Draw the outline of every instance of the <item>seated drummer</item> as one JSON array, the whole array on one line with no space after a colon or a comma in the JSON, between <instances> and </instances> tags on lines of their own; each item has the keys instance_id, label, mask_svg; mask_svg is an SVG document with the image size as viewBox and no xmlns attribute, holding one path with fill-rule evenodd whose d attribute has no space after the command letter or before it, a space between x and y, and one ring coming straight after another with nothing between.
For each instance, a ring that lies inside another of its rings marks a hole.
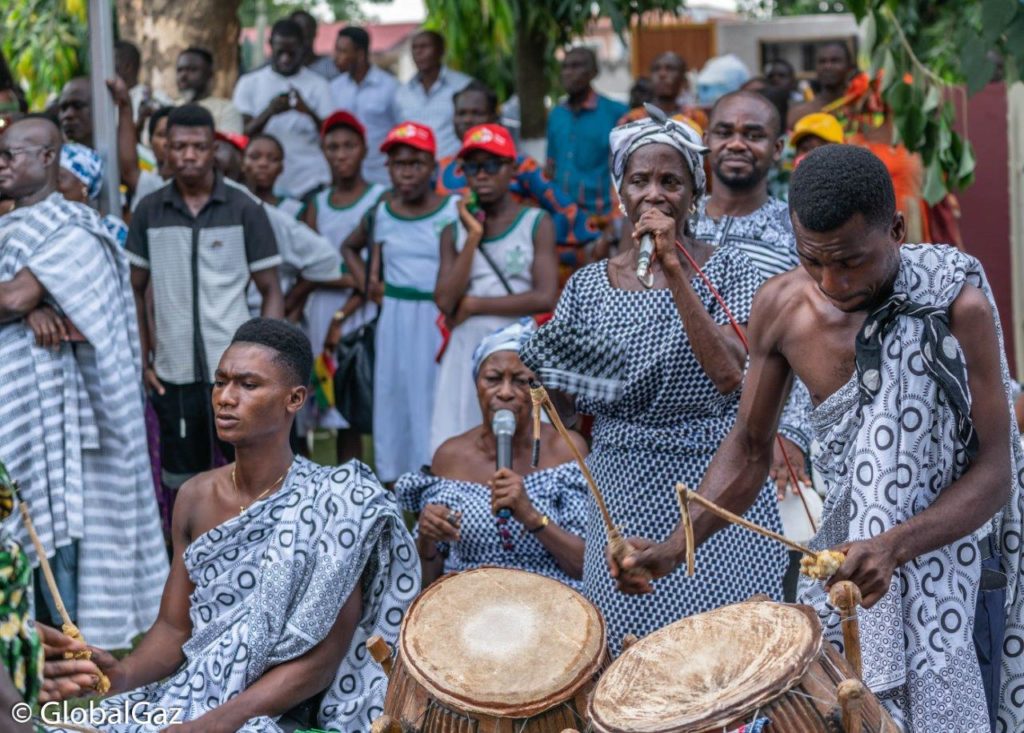
<instances>
[{"instance_id":1,"label":"seated drummer","mask_svg":"<svg viewBox=\"0 0 1024 733\"><path fill-rule=\"evenodd\" d=\"M540 463L537 468L530 467L533 442L529 381L533 373L521 363L518 354L521 337L533 322L525 318L485 338L473 354L473 374L483 420L480 425L443 443L434 454L431 468L401 476L395 487L404 510L418 512L417 543L425 586L443 574L488 565L514 568L546 575L578 589L582 577L587 486L568 446L550 424L542 423ZM514 412L513 469L495 470L497 445L491 422L495 412L504 408ZM582 455L588 450L581 436L570 433ZM505 507L512 512L507 519L497 513ZM445 409L440 400L434 409Z\"/></svg>"},{"instance_id":2,"label":"seated drummer","mask_svg":"<svg viewBox=\"0 0 1024 733\"><path fill-rule=\"evenodd\" d=\"M218 438L235 446L236 463L198 475L182 486L174 510L172 528L174 555L158 618L136 649L122 661L97 648L92 661L109 677L114 695L100 705L118 709L135 702L148 703L149 711L183 709L186 721L175 733L280 732L279 719L297 705L326 690L317 718L320 728L365 732L382 707L387 677L365 651L366 637L375 634L394 644L405 608L421 587L412 540L392 495L383 489L367 467L356 461L324 468L292 453L288 440L293 420L306 401L313 359L309 340L299 329L283 321L256 318L241 326L218 364L212 396ZM105 725L104 731L148 733L166 725Z\"/></svg>"}]
</instances>

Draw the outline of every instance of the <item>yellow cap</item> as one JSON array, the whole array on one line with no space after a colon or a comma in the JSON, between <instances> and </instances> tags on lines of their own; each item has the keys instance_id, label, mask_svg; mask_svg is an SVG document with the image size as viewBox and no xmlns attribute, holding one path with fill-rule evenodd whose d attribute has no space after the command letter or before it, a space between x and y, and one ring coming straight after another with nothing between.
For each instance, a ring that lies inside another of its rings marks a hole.
<instances>
[{"instance_id":1,"label":"yellow cap","mask_svg":"<svg viewBox=\"0 0 1024 733\"><path fill-rule=\"evenodd\" d=\"M828 142L840 144L844 143L844 135L842 127L838 120L833 115L826 113L813 113L800 118L796 123L789 142L795 147L801 139L809 135L814 135Z\"/></svg>"}]
</instances>

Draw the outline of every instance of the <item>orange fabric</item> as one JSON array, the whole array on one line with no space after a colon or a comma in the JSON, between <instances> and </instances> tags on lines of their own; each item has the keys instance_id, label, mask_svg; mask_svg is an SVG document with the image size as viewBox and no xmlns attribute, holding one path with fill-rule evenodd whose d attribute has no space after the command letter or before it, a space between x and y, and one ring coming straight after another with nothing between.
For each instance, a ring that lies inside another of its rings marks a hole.
<instances>
[{"instance_id":1,"label":"orange fabric","mask_svg":"<svg viewBox=\"0 0 1024 733\"><path fill-rule=\"evenodd\" d=\"M705 112L701 108L684 106L679 108L672 116L673 118L691 125L702 136L708 125L708 118ZM649 117L646 111L643 107L637 107L632 109L620 118L617 124L620 125Z\"/></svg>"},{"instance_id":2,"label":"orange fabric","mask_svg":"<svg viewBox=\"0 0 1024 733\"><path fill-rule=\"evenodd\" d=\"M922 161L918 154L910 153L904 145L895 146L867 140L862 133L854 133L848 137L848 143L867 148L885 164L892 180L898 209L903 212L907 225L906 242L932 242L927 204L923 197L924 171Z\"/></svg>"}]
</instances>

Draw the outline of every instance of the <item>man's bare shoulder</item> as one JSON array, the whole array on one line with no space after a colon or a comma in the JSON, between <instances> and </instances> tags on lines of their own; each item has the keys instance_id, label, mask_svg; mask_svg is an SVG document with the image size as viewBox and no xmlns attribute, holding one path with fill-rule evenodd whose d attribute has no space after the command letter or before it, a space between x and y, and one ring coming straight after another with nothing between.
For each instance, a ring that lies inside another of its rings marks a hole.
<instances>
[{"instance_id":1,"label":"man's bare shoulder","mask_svg":"<svg viewBox=\"0 0 1024 733\"><path fill-rule=\"evenodd\" d=\"M225 466L197 474L185 482L178 490L174 505L173 520L174 525L184 530L189 537L195 536L191 530L196 527L195 519L209 514L209 510L216 499L217 484L230 477L231 466Z\"/></svg>"},{"instance_id":2,"label":"man's bare shoulder","mask_svg":"<svg viewBox=\"0 0 1024 733\"><path fill-rule=\"evenodd\" d=\"M798 306L802 301L808 286L812 281L801 266L770 278L758 290L754 299L754 313L759 316L769 315L773 317L781 315Z\"/></svg>"}]
</instances>

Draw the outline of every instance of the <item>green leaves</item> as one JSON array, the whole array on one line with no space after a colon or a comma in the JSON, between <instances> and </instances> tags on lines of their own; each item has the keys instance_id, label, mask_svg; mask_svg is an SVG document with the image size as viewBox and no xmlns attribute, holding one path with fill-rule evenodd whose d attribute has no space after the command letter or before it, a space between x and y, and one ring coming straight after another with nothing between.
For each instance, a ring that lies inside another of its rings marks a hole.
<instances>
[{"instance_id":1,"label":"green leaves","mask_svg":"<svg viewBox=\"0 0 1024 733\"><path fill-rule=\"evenodd\" d=\"M988 56L989 47L982 38L972 33L968 38L962 49L961 61L963 72L967 85L968 93L972 95L983 88L991 80L995 70L995 66Z\"/></svg>"},{"instance_id":2,"label":"green leaves","mask_svg":"<svg viewBox=\"0 0 1024 733\"><path fill-rule=\"evenodd\" d=\"M0 47L8 61L15 78L23 87L30 105L34 109L42 109L68 80L84 72L82 61L87 55L87 31L86 24L77 5L51 0L8 0L8 11L0 26Z\"/></svg>"},{"instance_id":3,"label":"green leaves","mask_svg":"<svg viewBox=\"0 0 1024 733\"><path fill-rule=\"evenodd\" d=\"M1018 11L1019 0L983 0L981 18L983 39L986 44L991 44L995 42L1011 22Z\"/></svg>"}]
</instances>

